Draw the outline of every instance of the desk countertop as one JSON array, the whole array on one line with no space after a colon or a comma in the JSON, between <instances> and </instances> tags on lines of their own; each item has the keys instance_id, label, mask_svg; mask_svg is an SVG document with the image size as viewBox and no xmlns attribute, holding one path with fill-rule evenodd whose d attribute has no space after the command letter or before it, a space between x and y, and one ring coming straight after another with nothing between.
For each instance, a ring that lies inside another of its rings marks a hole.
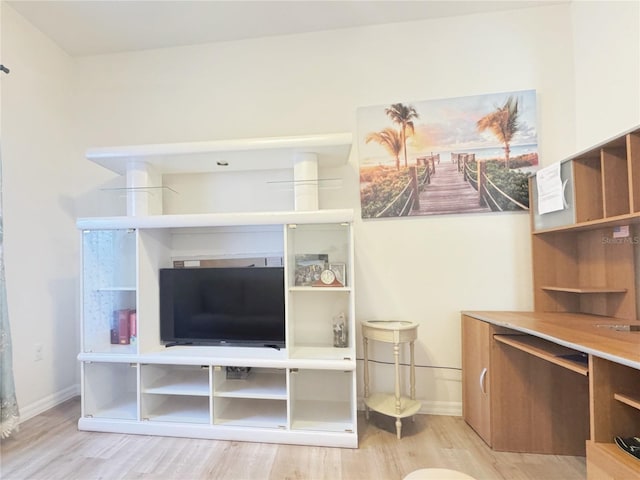
<instances>
[{"instance_id":1,"label":"desk countertop","mask_svg":"<svg viewBox=\"0 0 640 480\"><path fill-rule=\"evenodd\" d=\"M542 312L510 311L463 311L462 314L502 327L528 334L589 354L629 366L636 369L640 369L640 331L621 331L613 327L631 326L640 327L640 321L626 320L592 315L572 313Z\"/></svg>"}]
</instances>

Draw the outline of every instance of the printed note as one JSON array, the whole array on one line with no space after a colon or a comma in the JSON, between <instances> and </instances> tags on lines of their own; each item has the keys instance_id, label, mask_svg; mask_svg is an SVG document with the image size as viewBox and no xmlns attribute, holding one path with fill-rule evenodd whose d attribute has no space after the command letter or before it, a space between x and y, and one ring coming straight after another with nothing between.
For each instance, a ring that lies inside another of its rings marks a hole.
<instances>
[{"instance_id":1,"label":"printed note","mask_svg":"<svg viewBox=\"0 0 640 480\"><path fill-rule=\"evenodd\" d=\"M539 170L536 175L537 181L538 205L538 210L540 214L548 213L564 209L563 189L560 166L559 162Z\"/></svg>"}]
</instances>

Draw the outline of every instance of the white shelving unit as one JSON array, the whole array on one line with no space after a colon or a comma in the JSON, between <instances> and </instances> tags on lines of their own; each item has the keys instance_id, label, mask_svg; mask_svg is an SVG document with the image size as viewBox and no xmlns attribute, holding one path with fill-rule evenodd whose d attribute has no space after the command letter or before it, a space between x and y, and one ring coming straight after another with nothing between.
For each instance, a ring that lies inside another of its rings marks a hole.
<instances>
[{"instance_id":1,"label":"white shelving unit","mask_svg":"<svg viewBox=\"0 0 640 480\"><path fill-rule=\"evenodd\" d=\"M87 153L87 158L127 177L129 202L133 208L127 216L78 219L77 226L82 232L83 253L82 266L82 349L78 357L82 366L82 414L77 426L82 430L345 447L357 448L353 222L352 210L319 210L307 207L317 202L317 192L297 186L306 183L302 176L320 165L347 161L352 136L337 135L93 149ZM285 317L286 349L276 350L268 348L188 346L165 348L159 337L159 269L172 267L175 259L282 257L285 269ZM289 166L295 170L296 211L164 215L139 193L146 188L162 188L162 173L208 171L219 171L221 161L238 170L257 168L258 160L261 168ZM301 287L295 285L295 255L312 253L327 254L329 262L345 264L346 283L341 287ZM111 343L110 328L116 310L136 311L129 343ZM347 317L349 338L346 348L333 347L332 319L342 312ZM227 379L226 366L251 367L246 379Z\"/></svg>"}]
</instances>

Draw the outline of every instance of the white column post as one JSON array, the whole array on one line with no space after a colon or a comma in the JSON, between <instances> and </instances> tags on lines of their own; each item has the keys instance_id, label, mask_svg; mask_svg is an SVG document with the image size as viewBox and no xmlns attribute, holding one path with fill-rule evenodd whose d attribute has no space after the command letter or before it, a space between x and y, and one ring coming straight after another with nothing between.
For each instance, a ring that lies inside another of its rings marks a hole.
<instances>
[{"instance_id":1,"label":"white column post","mask_svg":"<svg viewBox=\"0 0 640 480\"><path fill-rule=\"evenodd\" d=\"M295 207L295 211L303 211L318 210L319 206L318 199L318 156L314 153L297 153L294 158L294 185Z\"/></svg>"},{"instance_id":2,"label":"white column post","mask_svg":"<svg viewBox=\"0 0 640 480\"><path fill-rule=\"evenodd\" d=\"M127 197L127 215L132 216L138 216L162 214L162 186L161 175L155 172L151 165L142 161L130 160L127 165L126 179Z\"/></svg>"}]
</instances>

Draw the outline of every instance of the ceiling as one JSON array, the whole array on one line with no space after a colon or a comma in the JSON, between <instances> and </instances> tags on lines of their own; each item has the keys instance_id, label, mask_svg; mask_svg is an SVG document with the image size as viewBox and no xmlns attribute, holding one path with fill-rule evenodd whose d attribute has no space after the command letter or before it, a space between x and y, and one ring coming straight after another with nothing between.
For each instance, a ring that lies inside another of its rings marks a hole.
<instances>
[{"instance_id":1,"label":"ceiling","mask_svg":"<svg viewBox=\"0 0 640 480\"><path fill-rule=\"evenodd\" d=\"M14 9L72 56L79 56L237 40L243 39L329 30L361 26L455 16L552 4L565 2L546 0L503 0L495 1L473 0L419 0L405 1L361 0L321 1L299 0L278 1L212 0L140 0L136 1L96 0L4 0Z\"/></svg>"}]
</instances>

